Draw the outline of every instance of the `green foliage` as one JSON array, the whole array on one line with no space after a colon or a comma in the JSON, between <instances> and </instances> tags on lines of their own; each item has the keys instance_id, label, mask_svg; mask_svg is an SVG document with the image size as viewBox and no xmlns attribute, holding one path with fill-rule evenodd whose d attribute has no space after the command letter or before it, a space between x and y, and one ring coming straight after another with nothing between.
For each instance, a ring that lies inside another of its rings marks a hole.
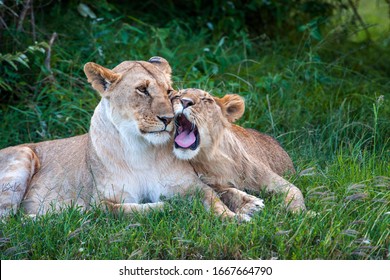
<instances>
[{"instance_id":1,"label":"green foliage","mask_svg":"<svg viewBox=\"0 0 390 280\"><path fill-rule=\"evenodd\" d=\"M19 67L24 68L25 72L31 70L30 66L31 62L28 56L32 56L35 59L41 56L41 54L45 54L47 46L48 45L44 42L37 44L30 46L23 52L18 52L14 54L8 53L4 55L0 53L0 90L2 93L0 100L7 97L6 95L17 95L17 94L27 90L24 83L18 83L20 79L20 74ZM12 91L15 87L19 92ZM17 96L7 96L10 98Z\"/></svg>"},{"instance_id":2,"label":"green foliage","mask_svg":"<svg viewBox=\"0 0 390 280\"><path fill-rule=\"evenodd\" d=\"M330 162L325 169L319 169L311 174L303 172L301 177L295 178L295 184L300 185L305 192L308 206L315 212L293 216L281 209L282 197L266 197L266 208L254 217L253 221L241 224L235 221L224 221L205 210L199 197L175 198L167 201L163 211L153 211L145 215L136 214L131 217L124 215L114 216L96 209L84 212L74 208L69 208L60 213L53 213L34 219L19 214L8 219L6 223L2 224L0 250L0 259L272 259L389 259L388 250L390 234L388 226L390 219L388 211L390 198L387 187L390 182L388 178L371 175L390 172L388 165L380 164L373 166L374 160L368 156L364 159L368 164L363 166L353 159L339 155L337 161ZM340 168L348 170L340 177ZM334 178L338 178L336 185Z\"/></svg>"},{"instance_id":3,"label":"green foliage","mask_svg":"<svg viewBox=\"0 0 390 280\"><path fill-rule=\"evenodd\" d=\"M290 179L303 190L309 209L318 213L294 216L281 209L282 197L263 195L267 206L251 223L243 224L221 220L204 210L198 198L176 198L169 200L163 211L142 215L115 217L98 209L85 212L70 208L61 213L54 213L32 220L19 213L0 224L0 259L244 259L253 258L306 259L389 259L389 232L390 86L388 79L390 71L390 52L386 44L386 36L377 36L377 41L356 42L350 38L353 15L347 1L212 1L186 1L172 0L157 9L154 1L122 4L118 1L82 1L90 10L80 6L80 1L34 1L35 23L27 16L24 21L0 5L0 147L72 136L87 132L90 118L99 98L87 83L82 68L86 62L93 61L112 68L123 60L145 60L154 55L164 56L171 63L175 88L198 87L220 96L232 92L245 96L247 109L239 124L257 129L276 137L293 158L298 174ZM24 1L4 2L16 14L21 15ZM58 33L58 38L50 43L53 32ZM348 12L348 17L339 15Z\"/></svg>"}]
</instances>

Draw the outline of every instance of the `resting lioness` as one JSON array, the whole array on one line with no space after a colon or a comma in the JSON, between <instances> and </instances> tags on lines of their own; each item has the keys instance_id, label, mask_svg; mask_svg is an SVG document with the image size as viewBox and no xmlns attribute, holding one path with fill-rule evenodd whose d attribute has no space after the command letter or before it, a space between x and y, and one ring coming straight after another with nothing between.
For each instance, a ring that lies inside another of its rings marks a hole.
<instances>
[{"instance_id":1,"label":"resting lioness","mask_svg":"<svg viewBox=\"0 0 390 280\"><path fill-rule=\"evenodd\" d=\"M294 168L290 157L272 137L260 133L252 129L245 129L232 123L243 115L245 109L244 100L238 95L234 94L226 95L222 98L213 97L207 92L197 89L187 89L172 93L171 98L175 113L176 132L175 134L174 153L179 159L189 160L195 170L203 179L206 183L213 186L215 190L222 194L221 198L234 212L240 212L241 199L232 188L247 189L258 191L263 187L269 191L286 194L285 202L289 210L295 211L304 210L305 206L303 196L300 190L295 186L281 177L285 172L294 172Z\"/></svg>"},{"instance_id":2,"label":"resting lioness","mask_svg":"<svg viewBox=\"0 0 390 280\"><path fill-rule=\"evenodd\" d=\"M92 117L89 133L75 137L38 143L25 144L0 150L0 215L6 215L17 210L21 203L27 214L43 214L52 208L58 210L65 206L74 205L87 208L92 204L104 204L115 210L120 209L127 212L161 207L160 196L170 197L198 187L205 193L204 202L207 207L213 205L216 212L225 216L235 216L219 200L212 189L201 182L189 164L178 160L172 155L172 139L173 125L172 121L174 116L172 106L168 96L171 91L171 68L165 58L153 57L148 61L125 61L110 70L92 62L85 64L84 71L93 88L99 92L102 97Z\"/></svg>"}]
</instances>

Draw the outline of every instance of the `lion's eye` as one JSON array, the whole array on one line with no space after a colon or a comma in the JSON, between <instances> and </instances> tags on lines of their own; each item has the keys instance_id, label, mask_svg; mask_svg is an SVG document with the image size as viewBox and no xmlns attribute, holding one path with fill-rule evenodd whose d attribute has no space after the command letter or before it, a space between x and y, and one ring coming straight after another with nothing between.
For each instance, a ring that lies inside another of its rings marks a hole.
<instances>
[{"instance_id":1,"label":"lion's eye","mask_svg":"<svg viewBox=\"0 0 390 280\"><path fill-rule=\"evenodd\" d=\"M147 96L150 96L150 94L146 87L138 87L137 90L138 91L143 94Z\"/></svg>"},{"instance_id":2,"label":"lion's eye","mask_svg":"<svg viewBox=\"0 0 390 280\"><path fill-rule=\"evenodd\" d=\"M168 97L169 96L174 92L172 91L174 90L171 89L167 90Z\"/></svg>"},{"instance_id":3,"label":"lion's eye","mask_svg":"<svg viewBox=\"0 0 390 280\"><path fill-rule=\"evenodd\" d=\"M214 100L211 98L207 98L205 97L200 99L205 102L212 103Z\"/></svg>"},{"instance_id":4,"label":"lion's eye","mask_svg":"<svg viewBox=\"0 0 390 280\"><path fill-rule=\"evenodd\" d=\"M178 95L174 95L176 96L171 96L170 98L171 102L180 98L180 96Z\"/></svg>"}]
</instances>

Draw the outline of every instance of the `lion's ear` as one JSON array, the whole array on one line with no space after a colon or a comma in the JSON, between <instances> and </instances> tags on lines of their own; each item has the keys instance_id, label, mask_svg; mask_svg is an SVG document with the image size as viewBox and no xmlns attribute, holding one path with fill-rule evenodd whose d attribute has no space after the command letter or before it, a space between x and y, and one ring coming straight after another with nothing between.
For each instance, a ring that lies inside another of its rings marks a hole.
<instances>
[{"instance_id":1,"label":"lion's ear","mask_svg":"<svg viewBox=\"0 0 390 280\"><path fill-rule=\"evenodd\" d=\"M104 96L109 86L119 80L121 76L120 74L116 73L111 70L92 62L87 62L84 67L84 71L88 79L88 81L92 86L95 90L97 90L100 94Z\"/></svg>"},{"instance_id":2,"label":"lion's ear","mask_svg":"<svg viewBox=\"0 0 390 280\"><path fill-rule=\"evenodd\" d=\"M236 94L228 94L221 98L214 97L214 99L221 108L222 110L223 115L227 118L230 123L234 122L241 118L244 113L245 109L245 104L244 99L240 96Z\"/></svg>"},{"instance_id":3,"label":"lion's ear","mask_svg":"<svg viewBox=\"0 0 390 280\"><path fill-rule=\"evenodd\" d=\"M172 71L171 67L166 59L163 58L158 56L154 56L149 59L148 62L153 64L154 65L167 76L168 80L171 80L171 75Z\"/></svg>"}]
</instances>

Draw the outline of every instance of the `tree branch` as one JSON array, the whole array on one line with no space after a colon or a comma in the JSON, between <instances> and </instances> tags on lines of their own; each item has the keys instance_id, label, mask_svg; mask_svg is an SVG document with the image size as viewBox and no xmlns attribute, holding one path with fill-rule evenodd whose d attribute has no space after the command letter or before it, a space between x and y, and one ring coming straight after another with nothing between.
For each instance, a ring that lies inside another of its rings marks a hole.
<instances>
[{"instance_id":1,"label":"tree branch","mask_svg":"<svg viewBox=\"0 0 390 280\"><path fill-rule=\"evenodd\" d=\"M33 0L31 0L31 22L32 32L33 40L35 43L36 39L36 33L35 18L33 4Z\"/></svg>"},{"instance_id":2,"label":"tree branch","mask_svg":"<svg viewBox=\"0 0 390 280\"><path fill-rule=\"evenodd\" d=\"M26 16L27 12L30 8L30 3L33 1L31 0L25 0L23 9L19 17L18 25L17 30L18 32L22 31L23 27L23 23Z\"/></svg>"},{"instance_id":3,"label":"tree branch","mask_svg":"<svg viewBox=\"0 0 390 280\"><path fill-rule=\"evenodd\" d=\"M358 12L358 11L355 4L354 4L352 0L348 0L348 2L350 6L351 7L355 17L358 21L362 27L363 27L366 34L366 37L368 41L371 41L371 36L366 26L366 25Z\"/></svg>"},{"instance_id":4,"label":"tree branch","mask_svg":"<svg viewBox=\"0 0 390 280\"><path fill-rule=\"evenodd\" d=\"M51 64L50 66L51 58L51 52L52 46L54 43L54 42L58 35L56 32L54 32L51 37L47 51L46 57L44 63L45 66L52 75Z\"/></svg>"}]
</instances>

